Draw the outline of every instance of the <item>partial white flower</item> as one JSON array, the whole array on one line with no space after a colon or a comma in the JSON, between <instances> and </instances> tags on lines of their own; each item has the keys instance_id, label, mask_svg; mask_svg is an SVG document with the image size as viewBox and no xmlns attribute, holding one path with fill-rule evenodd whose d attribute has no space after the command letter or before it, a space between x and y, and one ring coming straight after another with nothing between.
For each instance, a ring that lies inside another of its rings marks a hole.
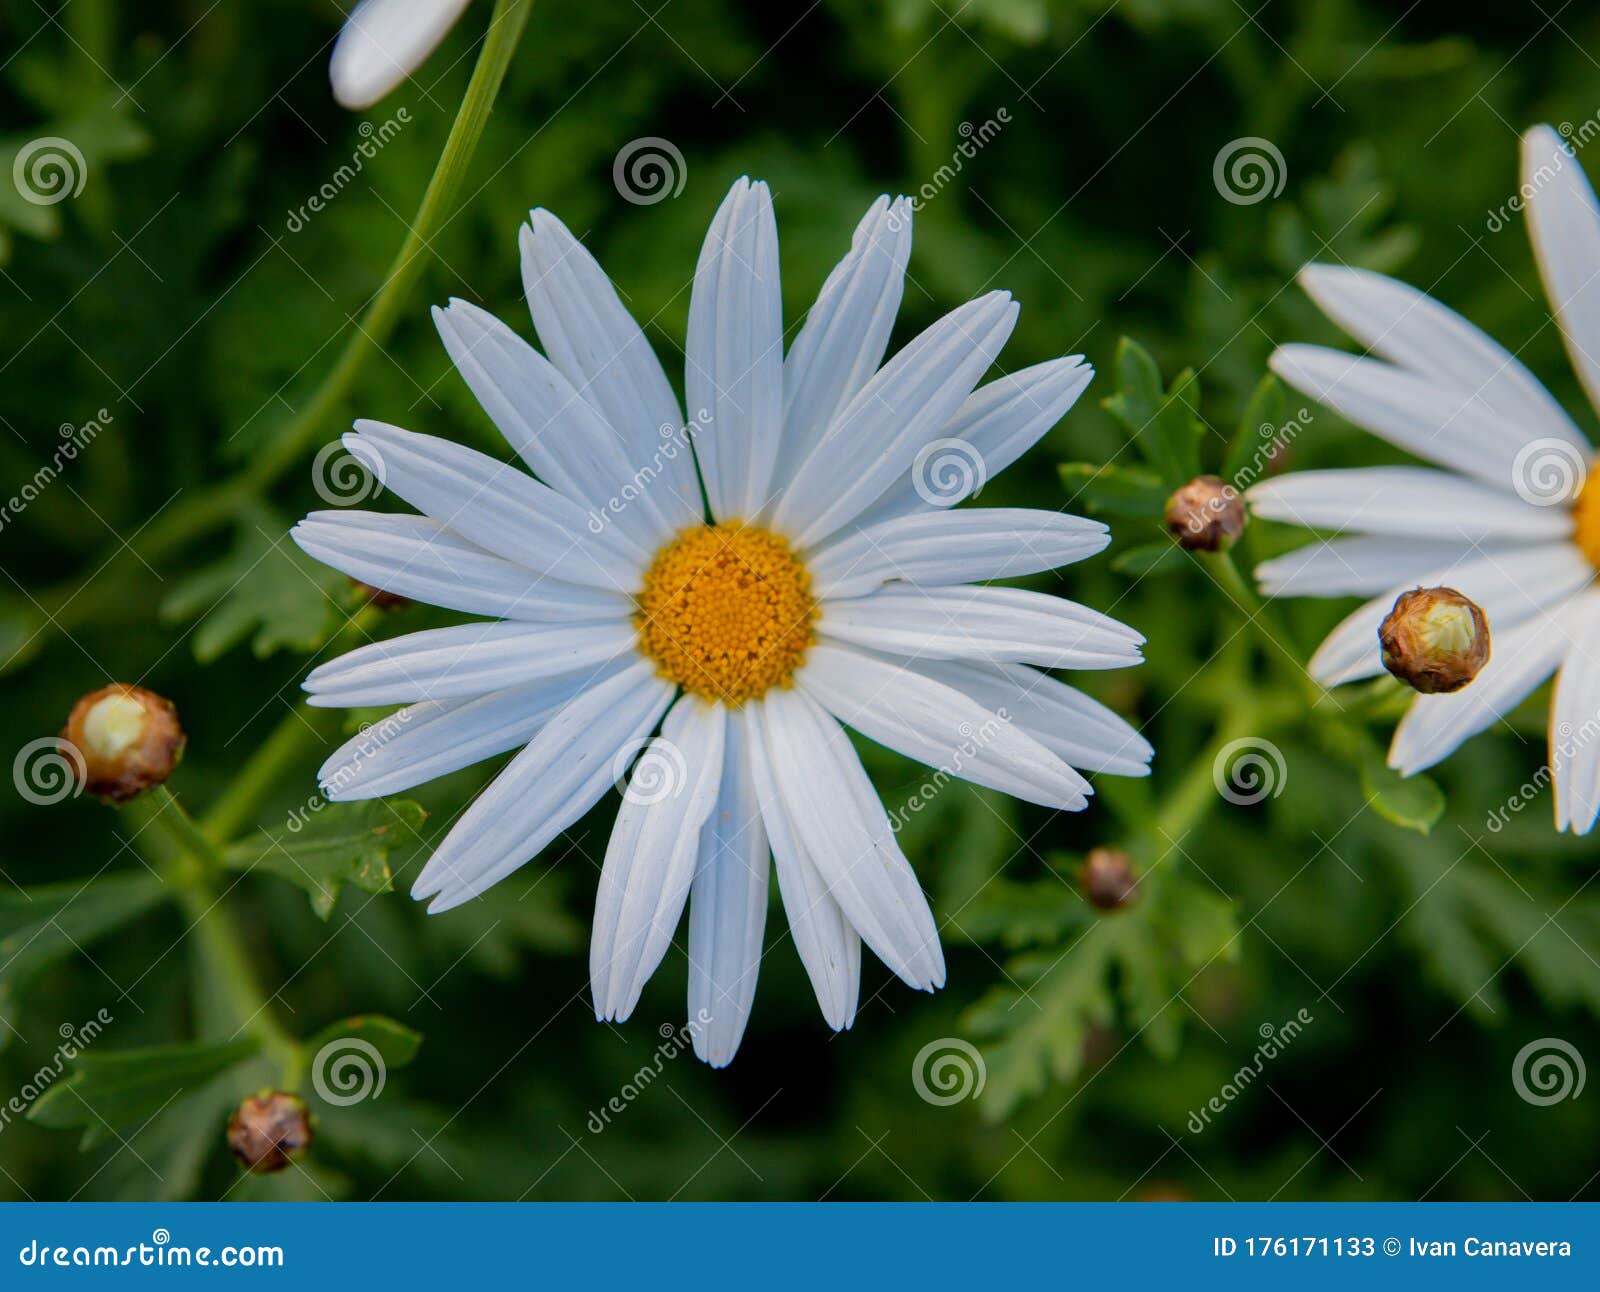
<instances>
[{"instance_id":1,"label":"partial white flower","mask_svg":"<svg viewBox=\"0 0 1600 1292\"><path fill-rule=\"evenodd\" d=\"M1125 720L1041 669L1122 667L1140 662L1138 633L1069 600L978 582L1036 573L1098 553L1109 540L1104 524L1044 510L947 510L961 494L931 494L917 475L930 442L960 440L992 476L1056 424L1093 375L1079 355L1043 363L975 389L1011 333L1018 306L997 292L956 309L883 363L910 253L910 203L879 199L785 355L776 227L767 186L740 179L715 215L692 286L687 351L688 422L658 360L597 262L552 214L535 210L521 237L524 282L543 355L493 316L461 300L434 312L442 340L464 379L532 474L451 442L364 420L347 440L421 516L315 512L293 531L303 550L374 587L490 619L366 646L314 670L305 683L316 706L407 705L330 756L319 775L331 799L386 796L514 748L521 750L449 831L412 889L440 912L472 899L544 849L632 770L600 875L590 957L594 1006L600 1019L628 1018L688 909L689 1009L697 1054L718 1066L732 1059L749 1017L762 952L771 858L793 940L830 1026L849 1028L856 1013L863 942L911 987L934 990L946 975L933 913L841 723L932 767L927 794L953 775L1054 809L1079 810L1092 790L1079 770L1144 776L1152 749Z\"/></svg>"},{"instance_id":2,"label":"partial white flower","mask_svg":"<svg viewBox=\"0 0 1600 1292\"><path fill-rule=\"evenodd\" d=\"M439 45L471 0L360 0L349 15L334 48L330 64L330 77L335 98L342 106L356 111L371 107L413 74Z\"/></svg>"},{"instance_id":3,"label":"partial white flower","mask_svg":"<svg viewBox=\"0 0 1600 1292\"><path fill-rule=\"evenodd\" d=\"M1419 586L1453 588L1486 611L1492 635L1492 657L1474 682L1458 692L1417 697L1395 733L1388 761L1406 776L1430 767L1509 712L1557 672L1549 741L1557 828L1589 832L1600 812L1600 594L1600 492L1591 446L1570 417L1518 359L1465 319L1403 283L1366 271L1318 264L1304 269L1300 282L1325 313L1372 353L1362 357L1317 346L1289 345L1277 349L1270 364L1282 380L1430 465L1300 472L1257 485L1247 495L1257 515L1332 532L1334 536L1262 565L1256 575L1270 595L1372 597L1329 635L1310 662L1312 676L1329 686L1382 672L1377 629L1400 593ZM1574 155L1551 128L1539 125L1522 140L1522 185L1536 257L1566 348L1591 400L1600 408L1600 206Z\"/></svg>"}]
</instances>

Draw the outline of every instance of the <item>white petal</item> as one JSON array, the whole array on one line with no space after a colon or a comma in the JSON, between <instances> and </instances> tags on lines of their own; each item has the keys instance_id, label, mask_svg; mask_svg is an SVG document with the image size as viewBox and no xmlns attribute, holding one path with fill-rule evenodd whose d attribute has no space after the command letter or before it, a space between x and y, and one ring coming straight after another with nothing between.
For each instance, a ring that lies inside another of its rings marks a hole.
<instances>
[{"instance_id":1,"label":"white petal","mask_svg":"<svg viewBox=\"0 0 1600 1292\"><path fill-rule=\"evenodd\" d=\"M1043 806L1065 810L1082 810L1091 790L1086 780L1012 720L1008 711L991 710L958 689L861 651L818 643L811 650L797 679L798 686L837 718L873 740L951 776L958 777Z\"/></svg>"},{"instance_id":2,"label":"white petal","mask_svg":"<svg viewBox=\"0 0 1600 1292\"><path fill-rule=\"evenodd\" d=\"M783 425L783 334L776 226L767 185L742 178L735 183L716 214L702 248L692 288L686 348L686 398L694 430L693 439L713 517L720 521L753 518L765 505Z\"/></svg>"},{"instance_id":3,"label":"white petal","mask_svg":"<svg viewBox=\"0 0 1600 1292\"><path fill-rule=\"evenodd\" d=\"M621 774L620 756L654 728L674 696L674 687L655 676L653 664L642 661L582 692L558 711L458 820L423 869L412 889L413 898L435 897L429 913L438 913L470 900L526 863L592 807Z\"/></svg>"},{"instance_id":4,"label":"white petal","mask_svg":"<svg viewBox=\"0 0 1600 1292\"><path fill-rule=\"evenodd\" d=\"M632 624L625 621L599 624L553 625L498 621L426 630L362 646L315 668L302 682L313 707L360 707L470 696L541 680L599 669L636 649L637 636Z\"/></svg>"},{"instance_id":5,"label":"white petal","mask_svg":"<svg viewBox=\"0 0 1600 1292\"><path fill-rule=\"evenodd\" d=\"M1313 678L1328 687L1381 673L1382 663L1376 632L1401 592L1420 586L1444 586L1456 589L1476 602L1488 617L1492 641L1498 643L1500 634L1563 601L1594 580L1594 569L1574 546L1563 544L1475 552L1461 560L1430 570L1418 578L1405 580L1350 615L1324 640L1307 667Z\"/></svg>"},{"instance_id":6,"label":"white petal","mask_svg":"<svg viewBox=\"0 0 1600 1292\"><path fill-rule=\"evenodd\" d=\"M589 621L625 619L633 613L633 601L619 593L564 582L494 556L426 517L350 510L314 512L291 530L290 536L305 553L372 587L421 602L469 614L532 621Z\"/></svg>"},{"instance_id":7,"label":"white petal","mask_svg":"<svg viewBox=\"0 0 1600 1292\"><path fill-rule=\"evenodd\" d=\"M829 542L806 559L818 598L854 598L892 580L940 585L1019 577L1055 568L1099 553L1110 541L1109 529L1102 523L1052 511L1023 509L987 508L949 512L935 511L905 516L847 534Z\"/></svg>"},{"instance_id":8,"label":"white petal","mask_svg":"<svg viewBox=\"0 0 1600 1292\"><path fill-rule=\"evenodd\" d=\"M319 769L318 779L329 801L364 800L398 793L527 743L546 721L578 692L609 674L580 673L472 697L420 703L398 710L361 731L332 754Z\"/></svg>"},{"instance_id":9,"label":"white petal","mask_svg":"<svg viewBox=\"0 0 1600 1292\"><path fill-rule=\"evenodd\" d=\"M841 411L875 373L884 356L901 301L912 238L912 208L908 199L879 197L855 230L851 250L828 276L784 362L784 429L777 476L782 481L792 476Z\"/></svg>"},{"instance_id":10,"label":"white petal","mask_svg":"<svg viewBox=\"0 0 1600 1292\"><path fill-rule=\"evenodd\" d=\"M1263 595L1333 597L1352 595L1370 596L1412 580L1433 569L1449 565L1472 554L1462 543L1440 540L1409 539L1403 542L1385 534L1313 542L1257 566L1254 573Z\"/></svg>"},{"instance_id":11,"label":"white petal","mask_svg":"<svg viewBox=\"0 0 1600 1292\"><path fill-rule=\"evenodd\" d=\"M453 362L485 410L514 449L541 479L559 492L586 505L591 533L610 522L620 526L636 542L653 549L672 532L673 524L650 488L630 489L646 461L632 462L623 438L548 360L497 318L467 302L455 299L448 310L433 309L433 318Z\"/></svg>"},{"instance_id":12,"label":"white petal","mask_svg":"<svg viewBox=\"0 0 1600 1292\"><path fill-rule=\"evenodd\" d=\"M335 97L343 107L360 111L378 102L420 67L461 15L470 0L362 0L348 17L332 53L330 77Z\"/></svg>"},{"instance_id":13,"label":"white petal","mask_svg":"<svg viewBox=\"0 0 1600 1292\"><path fill-rule=\"evenodd\" d=\"M1387 360L1444 384L1468 391L1507 420L1505 431L1520 443L1555 435L1587 451L1587 441L1558 403L1518 359L1469 321L1410 285L1370 271L1335 265L1310 265L1301 271L1300 283L1322 310L1350 335Z\"/></svg>"},{"instance_id":14,"label":"white petal","mask_svg":"<svg viewBox=\"0 0 1600 1292\"><path fill-rule=\"evenodd\" d=\"M609 528L599 537L589 532L585 509L513 467L458 444L369 421L358 421L356 434L342 437L351 454L364 463L373 464L383 485L425 514L479 546L536 572L632 595L637 589L648 556Z\"/></svg>"},{"instance_id":15,"label":"white petal","mask_svg":"<svg viewBox=\"0 0 1600 1292\"><path fill-rule=\"evenodd\" d=\"M1552 674L1572 640L1562 628L1559 614L1544 615L1510 630L1493 634L1491 659L1468 687L1451 694L1418 695L1396 730L1389 752L1388 764L1408 776L1439 763L1467 739L1509 713Z\"/></svg>"},{"instance_id":16,"label":"white petal","mask_svg":"<svg viewBox=\"0 0 1600 1292\"><path fill-rule=\"evenodd\" d=\"M736 713L728 718L721 784L715 810L701 832L698 862L691 890L689 924L688 1017L696 1055L716 1068L725 1066L736 1054L750 1016L761 960L772 864L755 779L746 721Z\"/></svg>"},{"instance_id":17,"label":"white petal","mask_svg":"<svg viewBox=\"0 0 1600 1292\"><path fill-rule=\"evenodd\" d=\"M1018 726L1073 767L1087 771L1139 777L1148 775L1153 748L1124 718L1084 693L1047 674L1021 664L982 664L956 660L904 660L905 666L963 692L990 711L1008 711Z\"/></svg>"},{"instance_id":18,"label":"white petal","mask_svg":"<svg viewBox=\"0 0 1600 1292\"><path fill-rule=\"evenodd\" d=\"M1564 538L1572 532L1571 512L1564 506L1536 506L1508 493L1456 475L1426 468L1394 466L1296 472L1255 485L1245 495L1255 515L1308 527L1470 543L1486 537L1531 540Z\"/></svg>"},{"instance_id":19,"label":"white petal","mask_svg":"<svg viewBox=\"0 0 1600 1292\"><path fill-rule=\"evenodd\" d=\"M599 264L554 215L535 209L520 234L523 283L540 341L549 359L629 445L628 459L648 474L646 484L674 529L696 522L704 515L701 495L685 434L682 410L657 356Z\"/></svg>"},{"instance_id":20,"label":"white petal","mask_svg":"<svg viewBox=\"0 0 1600 1292\"><path fill-rule=\"evenodd\" d=\"M1549 744L1554 786L1556 828L1586 835L1600 815L1600 664L1595 655L1595 643L1600 641L1600 597L1590 593L1575 600L1563 625L1572 642L1560 667L1553 696Z\"/></svg>"},{"instance_id":21,"label":"white petal","mask_svg":"<svg viewBox=\"0 0 1600 1292\"><path fill-rule=\"evenodd\" d=\"M835 901L794 828L786 804L778 790L766 747L761 712L765 704L757 702L744 705L735 717L743 722L744 736L765 830L770 840L780 892L795 948L806 970L826 1022L836 1031L847 1030L854 1022L859 994L860 970L860 938Z\"/></svg>"},{"instance_id":22,"label":"white petal","mask_svg":"<svg viewBox=\"0 0 1600 1292\"><path fill-rule=\"evenodd\" d=\"M1075 355L1042 363L992 381L973 392L913 462L911 468L855 520L863 526L935 508L949 508L972 495L1019 458L1061 419L1089 385L1095 370Z\"/></svg>"},{"instance_id":23,"label":"white petal","mask_svg":"<svg viewBox=\"0 0 1600 1292\"><path fill-rule=\"evenodd\" d=\"M797 540L800 547L812 547L851 521L910 470L918 454L954 414L999 353L1014 326L1019 309L1007 293L994 292L956 309L915 338L865 385L838 416L791 481L771 512L773 527Z\"/></svg>"},{"instance_id":24,"label":"white petal","mask_svg":"<svg viewBox=\"0 0 1600 1292\"><path fill-rule=\"evenodd\" d=\"M1571 360L1593 406L1600 408L1600 258L1600 215L1592 188L1572 151L1549 126L1539 125L1524 134L1522 152L1522 185L1527 198L1529 232L1545 288L1559 325Z\"/></svg>"},{"instance_id":25,"label":"white petal","mask_svg":"<svg viewBox=\"0 0 1600 1292\"><path fill-rule=\"evenodd\" d=\"M799 692L772 691L762 702L762 732L776 788L786 807L790 825L841 910L863 940L892 971L913 987L929 991L944 984L944 963L932 914L908 861L897 845L887 815L839 724Z\"/></svg>"},{"instance_id":26,"label":"white petal","mask_svg":"<svg viewBox=\"0 0 1600 1292\"><path fill-rule=\"evenodd\" d=\"M611 833L598 886L590 952L591 981L597 1019L622 1021L631 1015L645 984L661 962L680 920L694 874L702 827L715 807L722 774L727 710L687 698L678 701L664 719L662 731L640 755Z\"/></svg>"},{"instance_id":27,"label":"white petal","mask_svg":"<svg viewBox=\"0 0 1600 1292\"><path fill-rule=\"evenodd\" d=\"M1296 344L1279 347L1270 358L1270 367L1283 381L1410 454L1478 479L1511 494L1521 474L1517 455L1528 443L1527 435L1511 430L1505 417L1488 408L1471 393L1377 360L1322 347Z\"/></svg>"},{"instance_id":28,"label":"white petal","mask_svg":"<svg viewBox=\"0 0 1600 1292\"><path fill-rule=\"evenodd\" d=\"M970 659L987 663L1016 662L1075 669L1118 668L1140 663L1142 636L1113 619L1067 600L1021 589L968 586L940 589L891 584L862 598L824 603L819 626L825 636L893 654L944 659Z\"/></svg>"}]
</instances>

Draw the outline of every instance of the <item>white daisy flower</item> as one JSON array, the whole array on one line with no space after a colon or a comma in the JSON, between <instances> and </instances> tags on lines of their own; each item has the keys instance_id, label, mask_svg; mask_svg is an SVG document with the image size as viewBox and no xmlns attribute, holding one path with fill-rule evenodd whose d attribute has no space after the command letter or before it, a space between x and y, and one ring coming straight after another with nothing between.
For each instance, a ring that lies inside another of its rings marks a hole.
<instances>
[{"instance_id":1,"label":"white daisy flower","mask_svg":"<svg viewBox=\"0 0 1600 1292\"><path fill-rule=\"evenodd\" d=\"M1434 465L1300 472L1260 484L1247 493L1256 515L1338 533L1257 569L1264 592L1280 596L1373 597L1334 629L1310 661L1311 675L1328 687L1382 672L1377 629L1400 593L1419 586L1447 586L1463 593L1485 610L1493 634L1492 657L1473 683L1456 693L1417 696L1395 733L1388 762L1406 776L1431 766L1516 707L1555 672L1550 760L1557 828L1586 833L1600 812L1600 740L1595 739L1600 690L1600 593L1594 586L1600 550L1600 477L1590 472L1594 450L1574 422L1519 360L1476 327L1415 288L1373 273L1335 266L1310 266L1300 280L1323 311L1372 353L1364 358L1318 346L1288 345L1275 351L1270 366L1287 383L1396 446ZM1576 159L1553 130L1540 125L1522 138L1522 187L1541 276L1572 361L1592 403L1600 409L1600 206Z\"/></svg>"},{"instance_id":2,"label":"white daisy flower","mask_svg":"<svg viewBox=\"0 0 1600 1292\"><path fill-rule=\"evenodd\" d=\"M414 73L446 36L471 0L359 0L339 35L330 61L330 78L336 100L347 109L362 110L371 107Z\"/></svg>"},{"instance_id":3,"label":"white daisy flower","mask_svg":"<svg viewBox=\"0 0 1600 1292\"><path fill-rule=\"evenodd\" d=\"M911 987L934 990L946 974L933 914L842 725L952 775L1055 809L1082 809L1091 788L1077 769L1143 776L1152 750L1124 719L1040 669L1122 667L1140 662L1140 634L1069 600L975 581L1034 574L1099 552L1109 540L1103 524L1046 510L949 510L1056 424L1093 375L1079 355L1040 364L973 390L1011 333L1018 306L998 291L954 310L880 366L899 304L910 247L910 203L879 198L784 356L776 225L767 186L739 179L712 221L692 286L687 347L688 424L660 363L598 263L553 215L538 209L521 232L523 278L543 356L493 316L459 299L434 317L448 352L488 414L534 475L455 443L363 420L345 443L423 516L316 512L293 531L305 552L372 586L496 621L437 629L363 647L312 671L305 684L316 706L408 705L331 756L319 774L331 799L384 796L520 746L519 753L453 826L412 889L437 913L469 900L521 867L579 819L635 764L602 865L590 970L597 1017L627 1019L689 905L689 1011L697 1054L718 1066L732 1059L748 1019L762 951L771 852L791 933L829 1025L847 1029L856 1014L862 941ZM974 470L951 484L929 449Z\"/></svg>"}]
</instances>

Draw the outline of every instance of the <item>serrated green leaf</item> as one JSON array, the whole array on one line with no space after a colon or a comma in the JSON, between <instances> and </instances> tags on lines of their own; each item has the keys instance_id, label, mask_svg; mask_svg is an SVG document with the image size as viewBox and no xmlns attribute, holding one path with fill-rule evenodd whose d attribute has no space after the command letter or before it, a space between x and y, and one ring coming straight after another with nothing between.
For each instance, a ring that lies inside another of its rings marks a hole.
<instances>
[{"instance_id":1,"label":"serrated green leaf","mask_svg":"<svg viewBox=\"0 0 1600 1292\"><path fill-rule=\"evenodd\" d=\"M1282 430L1287 402L1283 387L1271 373L1263 377L1254 390L1228 447L1220 476L1242 492L1264 475L1267 461Z\"/></svg>"},{"instance_id":2,"label":"serrated green leaf","mask_svg":"<svg viewBox=\"0 0 1600 1292\"><path fill-rule=\"evenodd\" d=\"M1198 416L1199 400L1198 380L1192 370L1181 371L1164 392L1158 366L1146 350L1130 338L1124 337L1119 345L1116 363L1120 390L1103 402L1106 409L1128 430L1138 448L1170 492L1200 474L1200 441L1206 430Z\"/></svg>"},{"instance_id":3,"label":"serrated green leaf","mask_svg":"<svg viewBox=\"0 0 1600 1292\"><path fill-rule=\"evenodd\" d=\"M288 527L281 517L263 509L251 509L242 519L229 553L180 582L161 604L160 615L166 622L184 622L200 616L191 647L198 663L210 663L247 638L256 657L263 658L282 648L307 653L323 645L339 623L339 595L348 584L342 575L302 554L288 537Z\"/></svg>"},{"instance_id":4,"label":"serrated green leaf","mask_svg":"<svg viewBox=\"0 0 1600 1292\"><path fill-rule=\"evenodd\" d=\"M1434 781L1422 774L1405 777L1387 765L1380 755L1370 754L1362 760L1360 771L1362 790L1369 804L1383 817L1396 825L1427 835L1443 814L1447 805L1444 793Z\"/></svg>"},{"instance_id":5,"label":"serrated green leaf","mask_svg":"<svg viewBox=\"0 0 1600 1292\"><path fill-rule=\"evenodd\" d=\"M227 848L224 859L228 867L243 871L264 870L292 882L307 892L314 910L323 920L330 917L342 886L347 883L374 894L392 889L391 853L414 840L427 812L412 800L379 800L350 803L327 803L292 818L287 824L262 831Z\"/></svg>"},{"instance_id":6,"label":"serrated green leaf","mask_svg":"<svg viewBox=\"0 0 1600 1292\"><path fill-rule=\"evenodd\" d=\"M220 1044L186 1044L152 1047L108 1053L82 1053L69 1079L51 1086L29 1111L29 1120L50 1128L85 1128L81 1147L88 1149L125 1127L139 1125L183 1095L196 1092L217 1075L253 1057L260 1047L256 1037L248 1036Z\"/></svg>"},{"instance_id":7,"label":"serrated green leaf","mask_svg":"<svg viewBox=\"0 0 1600 1292\"><path fill-rule=\"evenodd\" d=\"M1144 468L1075 463L1060 465L1058 469L1064 487L1068 494L1068 507L1073 508L1081 504L1094 513L1135 517L1157 517L1162 515L1170 492L1156 474Z\"/></svg>"}]
</instances>

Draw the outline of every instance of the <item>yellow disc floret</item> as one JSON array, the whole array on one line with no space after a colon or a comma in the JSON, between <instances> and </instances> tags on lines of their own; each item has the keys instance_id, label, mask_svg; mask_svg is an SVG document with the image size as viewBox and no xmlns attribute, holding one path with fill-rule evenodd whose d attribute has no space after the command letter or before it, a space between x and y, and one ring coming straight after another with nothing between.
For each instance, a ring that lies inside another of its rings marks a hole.
<instances>
[{"instance_id":1,"label":"yellow disc floret","mask_svg":"<svg viewBox=\"0 0 1600 1292\"><path fill-rule=\"evenodd\" d=\"M1596 568L1600 571L1600 471L1593 470L1588 474L1572 510L1576 522L1574 540L1584 554Z\"/></svg>"},{"instance_id":2,"label":"yellow disc floret","mask_svg":"<svg viewBox=\"0 0 1600 1292\"><path fill-rule=\"evenodd\" d=\"M766 530L731 521L685 529L656 554L637 596L636 624L642 651L657 663L659 675L694 695L735 706L789 683L813 641L817 611L807 572L783 538Z\"/></svg>"}]
</instances>

